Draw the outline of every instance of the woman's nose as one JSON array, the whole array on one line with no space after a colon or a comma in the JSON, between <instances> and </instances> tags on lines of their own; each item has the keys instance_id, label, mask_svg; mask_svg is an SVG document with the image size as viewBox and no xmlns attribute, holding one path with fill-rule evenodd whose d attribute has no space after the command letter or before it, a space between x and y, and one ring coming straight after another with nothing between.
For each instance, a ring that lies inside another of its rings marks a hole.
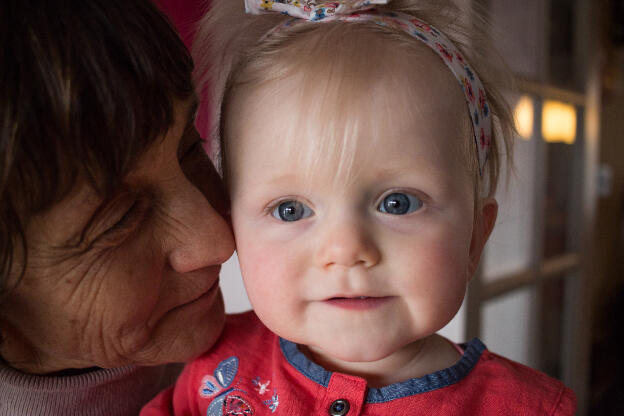
<instances>
[{"instance_id":1,"label":"woman's nose","mask_svg":"<svg viewBox=\"0 0 624 416\"><path fill-rule=\"evenodd\" d=\"M234 241L230 226L208 201L201 191L188 182L182 188L177 190L178 195L172 207L171 234L174 245L169 252L169 263L174 270L181 273L188 272L210 266L222 264L234 253Z\"/></svg>"},{"instance_id":2,"label":"woman's nose","mask_svg":"<svg viewBox=\"0 0 624 416\"><path fill-rule=\"evenodd\" d=\"M381 254L373 237L366 229L365 225L357 222L343 223L339 225L327 225L324 231L316 253L316 258L318 266L325 268L333 266L353 267L356 266L371 267L375 265L379 262Z\"/></svg>"}]
</instances>

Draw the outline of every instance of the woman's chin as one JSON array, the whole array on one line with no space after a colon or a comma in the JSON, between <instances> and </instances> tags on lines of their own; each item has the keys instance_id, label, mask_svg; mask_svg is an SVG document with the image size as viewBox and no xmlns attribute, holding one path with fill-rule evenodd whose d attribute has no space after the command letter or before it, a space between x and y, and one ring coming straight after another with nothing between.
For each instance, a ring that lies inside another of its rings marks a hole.
<instances>
[{"instance_id":1,"label":"woman's chin","mask_svg":"<svg viewBox=\"0 0 624 416\"><path fill-rule=\"evenodd\" d=\"M167 316L158 326L156 330L152 335L148 346L134 358L130 358L130 361L140 365L157 365L175 362L188 362L210 349L218 339L223 329L225 322L225 315L223 299L219 289L212 298L201 298L189 304L178 308Z\"/></svg>"}]
</instances>

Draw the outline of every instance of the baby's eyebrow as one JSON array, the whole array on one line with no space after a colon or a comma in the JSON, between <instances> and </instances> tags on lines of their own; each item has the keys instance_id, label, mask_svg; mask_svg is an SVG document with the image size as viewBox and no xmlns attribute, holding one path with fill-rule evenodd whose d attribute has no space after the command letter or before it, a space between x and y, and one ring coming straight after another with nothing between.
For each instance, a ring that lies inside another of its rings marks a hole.
<instances>
[{"instance_id":1,"label":"baby's eyebrow","mask_svg":"<svg viewBox=\"0 0 624 416\"><path fill-rule=\"evenodd\" d=\"M271 183L282 184L290 184L295 183L302 178L303 175L290 173L271 178L268 182Z\"/></svg>"}]
</instances>

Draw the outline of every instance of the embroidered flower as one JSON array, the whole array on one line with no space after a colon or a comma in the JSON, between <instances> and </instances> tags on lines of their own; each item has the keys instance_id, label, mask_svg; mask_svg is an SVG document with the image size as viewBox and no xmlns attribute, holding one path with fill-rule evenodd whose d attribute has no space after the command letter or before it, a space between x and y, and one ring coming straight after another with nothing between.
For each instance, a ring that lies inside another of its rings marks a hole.
<instances>
[{"instance_id":1,"label":"embroidered flower","mask_svg":"<svg viewBox=\"0 0 624 416\"><path fill-rule=\"evenodd\" d=\"M325 10L323 9L319 9L315 11L315 15L313 19L311 20L321 20L325 18L326 17Z\"/></svg>"},{"instance_id":2,"label":"embroidered flower","mask_svg":"<svg viewBox=\"0 0 624 416\"><path fill-rule=\"evenodd\" d=\"M481 128L480 131L480 144L482 149L488 148L490 145L491 138L490 137L485 135L485 132L483 128Z\"/></svg>"},{"instance_id":3,"label":"embroidered flower","mask_svg":"<svg viewBox=\"0 0 624 416\"><path fill-rule=\"evenodd\" d=\"M278 396L277 391L278 390L274 389L273 395L270 400L265 400L263 403L267 406L268 406L272 413L276 410L279 404L279 400Z\"/></svg>"},{"instance_id":4,"label":"embroidered flower","mask_svg":"<svg viewBox=\"0 0 624 416\"><path fill-rule=\"evenodd\" d=\"M397 20L391 17L381 17L379 18L375 18L373 21L379 25L385 27L393 28L397 28L397 29L401 28Z\"/></svg>"},{"instance_id":5,"label":"embroidered flower","mask_svg":"<svg viewBox=\"0 0 624 416\"><path fill-rule=\"evenodd\" d=\"M221 388L218 383L216 378L211 375L205 375L201 381L201 384L199 392L200 396L206 398L210 397L216 394Z\"/></svg>"},{"instance_id":6,"label":"embroidered flower","mask_svg":"<svg viewBox=\"0 0 624 416\"><path fill-rule=\"evenodd\" d=\"M409 26L402 20L398 19L395 19L395 23L397 27L401 27L402 29L406 31L409 30Z\"/></svg>"},{"instance_id":7,"label":"embroidered flower","mask_svg":"<svg viewBox=\"0 0 624 416\"><path fill-rule=\"evenodd\" d=\"M470 80L474 81L475 77L474 78L474 74L468 66L464 66L466 67L464 68L467 75L470 79Z\"/></svg>"},{"instance_id":8,"label":"embroidered flower","mask_svg":"<svg viewBox=\"0 0 624 416\"><path fill-rule=\"evenodd\" d=\"M487 117L489 113L489 107L486 98L484 90L480 88L479 91L479 107L483 116L483 117Z\"/></svg>"},{"instance_id":9,"label":"embroidered flower","mask_svg":"<svg viewBox=\"0 0 624 416\"><path fill-rule=\"evenodd\" d=\"M475 98L471 83L470 82L467 78L462 77L463 85L465 93L471 103L474 104L475 102Z\"/></svg>"},{"instance_id":10,"label":"embroidered flower","mask_svg":"<svg viewBox=\"0 0 624 416\"><path fill-rule=\"evenodd\" d=\"M412 32L414 36L415 36L425 42L429 42L429 40L425 35L420 32L416 31Z\"/></svg>"},{"instance_id":11,"label":"embroidered flower","mask_svg":"<svg viewBox=\"0 0 624 416\"><path fill-rule=\"evenodd\" d=\"M274 1L270 0L262 0L261 4L261 8L265 10L271 10L273 5Z\"/></svg>"},{"instance_id":12,"label":"embroidered flower","mask_svg":"<svg viewBox=\"0 0 624 416\"><path fill-rule=\"evenodd\" d=\"M270 380L262 381L259 376L251 380L254 385L257 392L261 395L265 394L268 390L268 386L269 386L271 382Z\"/></svg>"},{"instance_id":13,"label":"embroidered flower","mask_svg":"<svg viewBox=\"0 0 624 416\"><path fill-rule=\"evenodd\" d=\"M322 20L331 15L335 14L336 9L339 5L339 3L331 2L327 2L325 3L321 3L314 11L314 17L310 20L315 21Z\"/></svg>"},{"instance_id":14,"label":"embroidered flower","mask_svg":"<svg viewBox=\"0 0 624 416\"><path fill-rule=\"evenodd\" d=\"M231 416L254 415L253 409L250 404L246 401L240 396L236 395L229 395L225 400L223 407L223 415Z\"/></svg>"},{"instance_id":15,"label":"embroidered flower","mask_svg":"<svg viewBox=\"0 0 624 416\"><path fill-rule=\"evenodd\" d=\"M424 22L418 19L414 19L410 20L410 22L419 29L427 32L431 32L431 27L427 24Z\"/></svg>"},{"instance_id":16,"label":"embroidered flower","mask_svg":"<svg viewBox=\"0 0 624 416\"><path fill-rule=\"evenodd\" d=\"M436 41L436 45L442 56L448 60L450 62L454 61L453 60L453 56L449 51L447 47L437 42Z\"/></svg>"},{"instance_id":17,"label":"embroidered flower","mask_svg":"<svg viewBox=\"0 0 624 416\"><path fill-rule=\"evenodd\" d=\"M466 63L462 55L458 52L456 52L455 55L458 60L462 65L466 65Z\"/></svg>"}]
</instances>

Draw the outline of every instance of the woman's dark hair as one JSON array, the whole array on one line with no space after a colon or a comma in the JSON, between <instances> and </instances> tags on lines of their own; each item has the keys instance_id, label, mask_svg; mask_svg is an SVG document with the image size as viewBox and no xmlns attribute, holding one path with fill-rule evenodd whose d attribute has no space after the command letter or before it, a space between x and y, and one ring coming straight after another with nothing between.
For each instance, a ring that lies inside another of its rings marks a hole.
<instances>
[{"instance_id":1,"label":"woman's dark hair","mask_svg":"<svg viewBox=\"0 0 624 416\"><path fill-rule=\"evenodd\" d=\"M194 97L191 75L192 62L187 51L168 21L149 0L2 0L0 9L0 295L8 289L8 278L19 257L22 275L25 267L26 245L24 229L30 218L61 200L73 187L77 177L85 180L104 196L116 189L141 154L170 128L174 121L173 102Z\"/></svg>"}]
</instances>

